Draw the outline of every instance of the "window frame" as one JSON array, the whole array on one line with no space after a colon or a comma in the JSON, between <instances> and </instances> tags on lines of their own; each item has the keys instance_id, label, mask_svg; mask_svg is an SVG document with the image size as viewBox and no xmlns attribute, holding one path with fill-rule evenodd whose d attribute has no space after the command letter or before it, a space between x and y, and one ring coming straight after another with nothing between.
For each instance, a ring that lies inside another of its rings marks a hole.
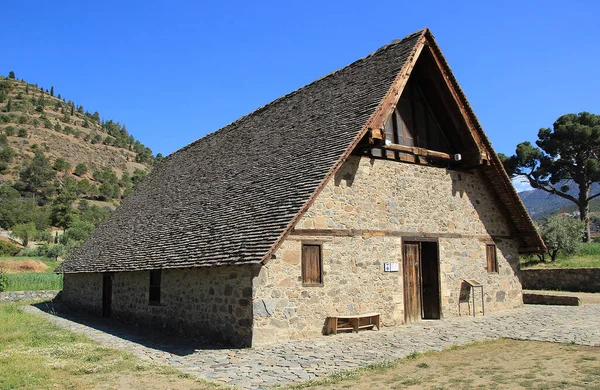
<instances>
[{"instance_id":1,"label":"window frame","mask_svg":"<svg viewBox=\"0 0 600 390\"><path fill-rule=\"evenodd\" d=\"M301 246L301 278L303 287L324 287L323 268L323 247L322 243L310 242L303 242ZM320 248L318 249L319 273L319 282L307 282L305 272L305 264L306 260L305 255L305 247L316 247Z\"/></svg>"},{"instance_id":2,"label":"window frame","mask_svg":"<svg viewBox=\"0 0 600 390\"><path fill-rule=\"evenodd\" d=\"M497 274L498 272L497 249L496 245L492 243L488 244L486 244L486 269L489 274ZM490 259L490 254L493 254L493 259Z\"/></svg>"},{"instance_id":3,"label":"window frame","mask_svg":"<svg viewBox=\"0 0 600 390\"><path fill-rule=\"evenodd\" d=\"M149 289L148 304L152 306L157 306L161 304L161 294L162 276L162 272L161 268L156 270L149 270ZM157 295L158 299L152 299L157 297L153 295ZM158 279L158 282L155 280Z\"/></svg>"}]
</instances>

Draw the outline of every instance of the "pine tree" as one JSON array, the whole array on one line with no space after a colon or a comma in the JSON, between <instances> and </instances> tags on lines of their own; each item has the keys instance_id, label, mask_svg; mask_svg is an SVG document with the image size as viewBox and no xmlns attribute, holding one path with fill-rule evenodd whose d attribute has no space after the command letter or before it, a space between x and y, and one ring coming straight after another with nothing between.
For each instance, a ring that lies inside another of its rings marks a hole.
<instances>
[{"instance_id":1,"label":"pine tree","mask_svg":"<svg viewBox=\"0 0 600 390\"><path fill-rule=\"evenodd\" d=\"M28 96L29 93L29 85L27 82L26 86L25 91Z\"/></svg>"},{"instance_id":2,"label":"pine tree","mask_svg":"<svg viewBox=\"0 0 600 390\"><path fill-rule=\"evenodd\" d=\"M12 107L12 98L9 98L7 104L6 108L6 112L10 112Z\"/></svg>"},{"instance_id":3,"label":"pine tree","mask_svg":"<svg viewBox=\"0 0 600 390\"><path fill-rule=\"evenodd\" d=\"M72 207L73 202L76 200L74 185L70 185L65 182L61 188L59 193L52 205L51 218L54 225L62 228L64 232L75 220L76 212Z\"/></svg>"},{"instance_id":4,"label":"pine tree","mask_svg":"<svg viewBox=\"0 0 600 390\"><path fill-rule=\"evenodd\" d=\"M10 71L8 75L8 78L11 79L15 79L15 73L14 71Z\"/></svg>"},{"instance_id":5,"label":"pine tree","mask_svg":"<svg viewBox=\"0 0 600 390\"><path fill-rule=\"evenodd\" d=\"M50 90L50 94L53 98L54 94L54 86L51 86Z\"/></svg>"}]
</instances>

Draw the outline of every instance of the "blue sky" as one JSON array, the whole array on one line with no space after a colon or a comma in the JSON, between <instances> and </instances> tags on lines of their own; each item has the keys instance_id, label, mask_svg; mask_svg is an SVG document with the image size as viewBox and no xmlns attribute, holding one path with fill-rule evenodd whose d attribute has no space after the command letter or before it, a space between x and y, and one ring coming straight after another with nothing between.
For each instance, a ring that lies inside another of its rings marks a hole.
<instances>
[{"instance_id":1,"label":"blue sky","mask_svg":"<svg viewBox=\"0 0 600 390\"><path fill-rule=\"evenodd\" d=\"M1 75L13 69L18 77L48 88L53 84L56 92L91 111L99 111L103 119L113 119L126 124L129 131L156 153L168 154L246 114L274 99L374 51L380 46L426 26L431 29L497 151L510 155L518 142L535 140L539 127L550 127L556 118L564 113L587 111L599 114L600 24L597 20L600 4L595 1L561 1L441 2L363 1L220 2L212 4L194 1L115 1L87 2L79 0L55 2L10 2L3 4Z\"/></svg>"}]
</instances>

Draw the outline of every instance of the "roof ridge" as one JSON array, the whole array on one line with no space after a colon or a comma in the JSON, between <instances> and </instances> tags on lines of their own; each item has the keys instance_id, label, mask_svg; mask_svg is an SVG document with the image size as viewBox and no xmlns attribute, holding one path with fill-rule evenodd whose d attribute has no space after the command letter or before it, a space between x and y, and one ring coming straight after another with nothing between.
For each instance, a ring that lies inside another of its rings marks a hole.
<instances>
[{"instance_id":1,"label":"roof ridge","mask_svg":"<svg viewBox=\"0 0 600 390\"><path fill-rule=\"evenodd\" d=\"M429 31L427 27L416 31L406 36L401 39L397 38L393 40L389 43L381 47L365 56L360 58L341 68L335 70L323 76L316 79L311 82L281 96L272 101L260 106L249 113L225 125L220 128L197 139L179 149L165 157L165 159L169 159L173 156L188 149L201 141L206 140L223 131L263 111L268 108L289 98L317 83L334 76L335 75L344 70L354 66L382 52L424 33L424 32Z\"/></svg>"}]
</instances>

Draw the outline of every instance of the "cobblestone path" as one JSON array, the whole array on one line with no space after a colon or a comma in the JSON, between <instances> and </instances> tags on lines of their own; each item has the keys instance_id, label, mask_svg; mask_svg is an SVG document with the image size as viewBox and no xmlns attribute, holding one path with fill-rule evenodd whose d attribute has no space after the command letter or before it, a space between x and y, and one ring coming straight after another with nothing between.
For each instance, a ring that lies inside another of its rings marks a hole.
<instances>
[{"instance_id":1,"label":"cobblestone path","mask_svg":"<svg viewBox=\"0 0 600 390\"><path fill-rule=\"evenodd\" d=\"M475 318L469 317L454 318L441 321L428 321L376 331L366 331L356 334L341 334L308 340L285 342L273 346L248 349L227 349L194 345L188 340L140 330L94 317L59 313L51 314L37 307L27 306L24 310L41 315L60 326L85 335L100 343L130 351L143 358L170 364L182 371L208 380L222 382L244 388L264 388L279 384L298 382L330 374L338 370L356 368L373 362L402 358L415 351L441 350L449 346L504 337L509 338L600 346L600 305L588 305L576 307L527 305L520 308L502 311Z\"/></svg>"}]
</instances>

